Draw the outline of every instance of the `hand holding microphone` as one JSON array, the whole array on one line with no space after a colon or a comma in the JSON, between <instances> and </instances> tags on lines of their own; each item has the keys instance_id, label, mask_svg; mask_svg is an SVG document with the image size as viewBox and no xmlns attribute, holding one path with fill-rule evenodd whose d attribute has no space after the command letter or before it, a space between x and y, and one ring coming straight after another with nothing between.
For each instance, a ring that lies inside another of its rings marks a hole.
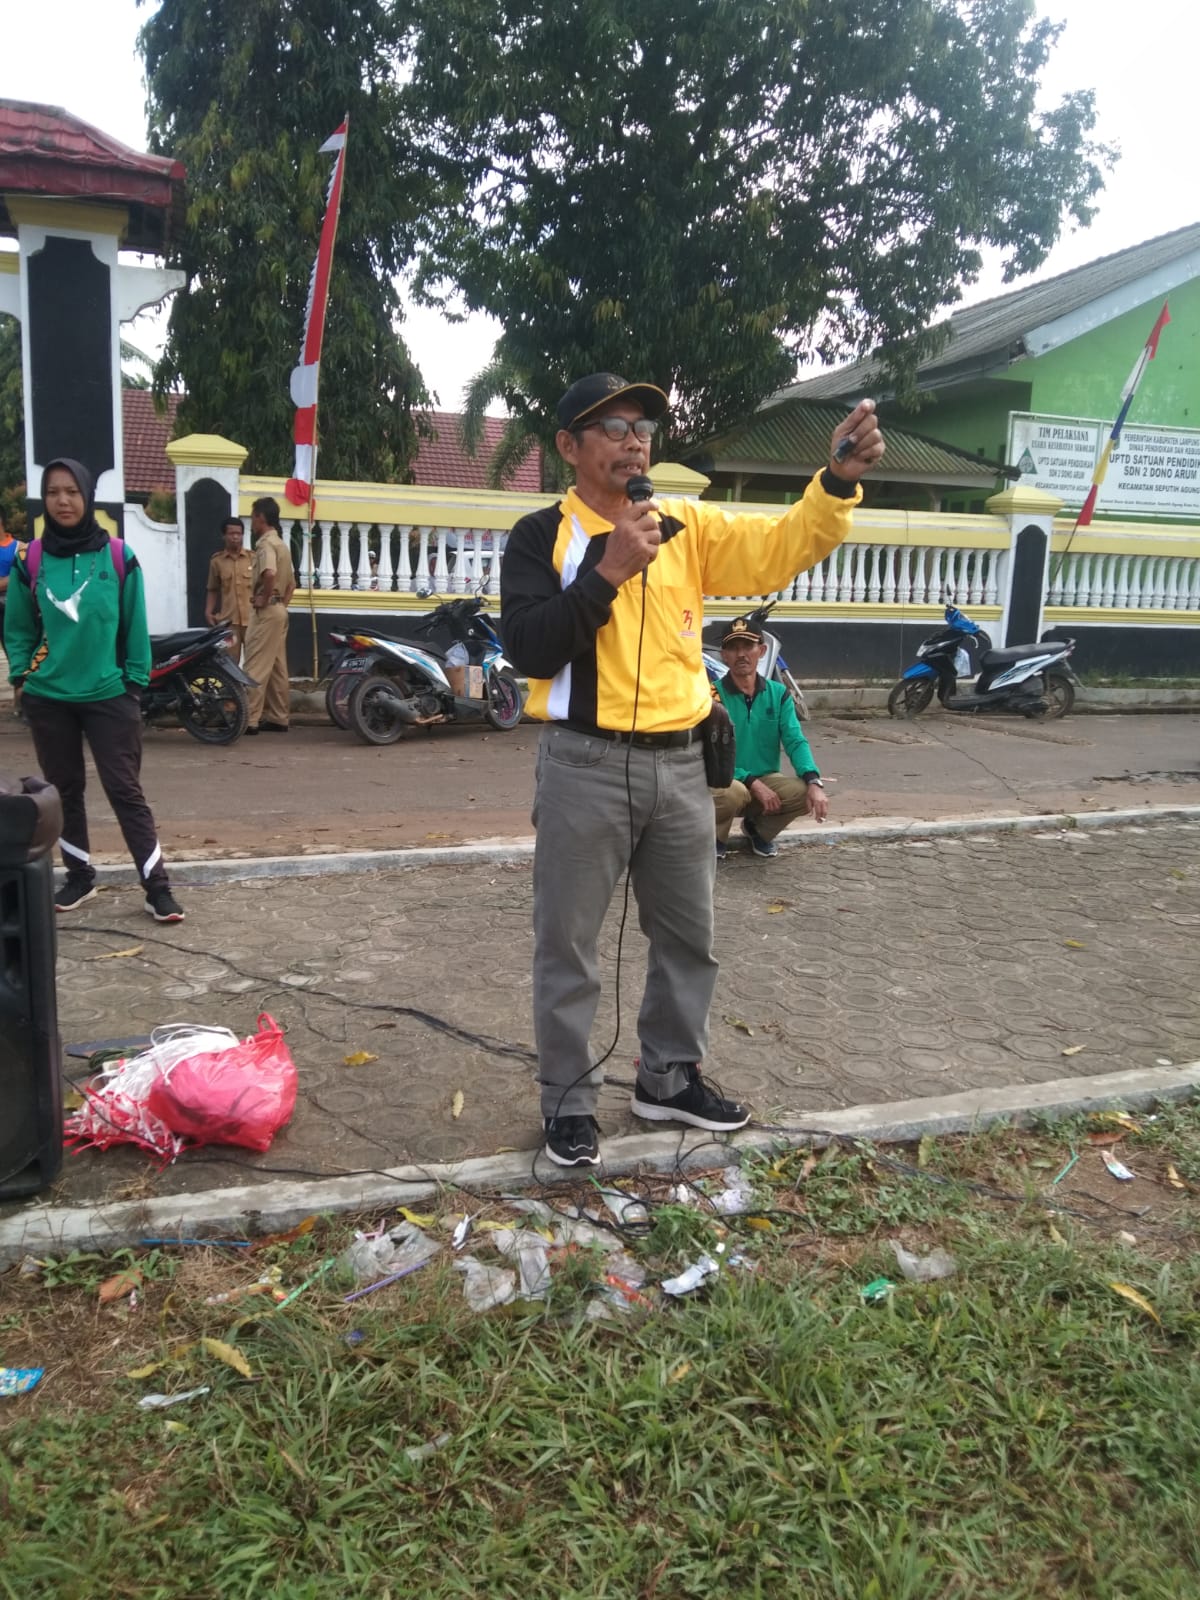
<instances>
[{"instance_id":1,"label":"hand holding microphone","mask_svg":"<svg viewBox=\"0 0 1200 1600\"><path fill-rule=\"evenodd\" d=\"M626 493L631 503L628 510L619 513L607 538L605 554L595 570L616 588L640 572L645 584L647 567L656 557L661 540L661 529L656 514L658 507L653 498L653 484L649 477L642 475L630 476L626 486Z\"/></svg>"}]
</instances>

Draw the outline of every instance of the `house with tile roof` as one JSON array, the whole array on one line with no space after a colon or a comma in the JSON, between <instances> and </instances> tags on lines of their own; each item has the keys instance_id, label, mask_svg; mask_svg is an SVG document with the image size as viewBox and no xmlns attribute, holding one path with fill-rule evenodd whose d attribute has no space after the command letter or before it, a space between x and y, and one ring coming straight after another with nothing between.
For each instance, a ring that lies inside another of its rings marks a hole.
<instances>
[{"instance_id":1,"label":"house with tile roof","mask_svg":"<svg viewBox=\"0 0 1200 1600\"><path fill-rule=\"evenodd\" d=\"M165 410L160 413L150 391L125 388L122 393L126 495L130 502L144 504L154 492L175 493L175 470L164 449L175 433L175 420L181 396L168 395ZM486 488L487 463L499 442L505 426L504 418L484 418L484 436L475 459L467 455L461 443L460 418L456 413L436 412L429 414L434 436L421 441L412 480L423 487ZM504 487L519 492L539 493L541 486L541 453L534 451L511 476Z\"/></svg>"},{"instance_id":2,"label":"house with tile roof","mask_svg":"<svg viewBox=\"0 0 1200 1600\"><path fill-rule=\"evenodd\" d=\"M962 453L1012 469L1010 476L1021 477L1021 451L1012 448L1014 417L1046 418L1066 423L1081 421L1112 422L1123 387L1165 299L1172 317L1137 394L1128 425L1157 429L1200 429L1200 223L1194 223L1062 274L960 310L950 316L945 346L919 365L917 387L924 403L919 411L901 409L886 384L880 359L873 357L793 383L766 402L755 419L779 433L789 415L809 406L848 406L864 395L874 395L890 437L895 429L919 428L921 435ZM980 510L986 494L1006 485L1000 472L981 493L949 493L943 500L943 509ZM1101 495L1096 514L1136 515L1113 505Z\"/></svg>"}]
</instances>

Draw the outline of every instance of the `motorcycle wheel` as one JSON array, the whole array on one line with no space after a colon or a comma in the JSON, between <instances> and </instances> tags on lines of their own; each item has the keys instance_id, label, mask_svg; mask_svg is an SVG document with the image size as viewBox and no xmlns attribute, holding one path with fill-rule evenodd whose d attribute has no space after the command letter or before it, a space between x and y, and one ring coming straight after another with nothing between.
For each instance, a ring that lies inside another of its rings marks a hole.
<instances>
[{"instance_id":1,"label":"motorcycle wheel","mask_svg":"<svg viewBox=\"0 0 1200 1600\"><path fill-rule=\"evenodd\" d=\"M801 689L790 671L785 671L779 675L792 700L797 714L798 720L803 721L808 718L808 709Z\"/></svg>"},{"instance_id":2,"label":"motorcycle wheel","mask_svg":"<svg viewBox=\"0 0 1200 1600\"><path fill-rule=\"evenodd\" d=\"M926 709L932 701L936 685L933 678L902 679L893 688L888 698L887 707L889 715L895 718L908 719L914 718Z\"/></svg>"},{"instance_id":3,"label":"motorcycle wheel","mask_svg":"<svg viewBox=\"0 0 1200 1600\"><path fill-rule=\"evenodd\" d=\"M349 701L356 683L358 679L346 674L340 674L331 679L326 688L325 702L327 713L332 723L343 730L350 729Z\"/></svg>"},{"instance_id":4,"label":"motorcycle wheel","mask_svg":"<svg viewBox=\"0 0 1200 1600\"><path fill-rule=\"evenodd\" d=\"M226 675L218 665L186 680L178 706L179 720L188 733L200 742L216 745L231 744L241 737L248 723L248 707L245 689Z\"/></svg>"},{"instance_id":5,"label":"motorcycle wheel","mask_svg":"<svg viewBox=\"0 0 1200 1600\"><path fill-rule=\"evenodd\" d=\"M349 697L348 710L349 724L360 739L367 743L380 746L392 744L401 738L405 725L390 704L388 697L396 691L390 679L381 674L368 674L357 681Z\"/></svg>"},{"instance_id":6,"label":"motorcycle wheel","mask_svg":"<svg viewBox=\"0 0 1200 1600\"><path fill-rule=\"evenodd\" d=\"M510 731L519 725L523 711L521 691L515 675L505 668L488 673L488 709L485 713L486 720L495 728L501 731Z\"/></svg>"},{"instance_id":7,"label":"motorcycle wheel","mask_svg":"<svg viewBox=\"0 0 1200 1600\"><path fill-rule=\"evenodd\" d=\"M1075 700L1074 686L1067 677L1056 674L1049 674L1046 679L1044 695L1047 705L1044 715L1044 720L1056 720L1066 715L1072 710Z\"/></svg>"}]
</instances>

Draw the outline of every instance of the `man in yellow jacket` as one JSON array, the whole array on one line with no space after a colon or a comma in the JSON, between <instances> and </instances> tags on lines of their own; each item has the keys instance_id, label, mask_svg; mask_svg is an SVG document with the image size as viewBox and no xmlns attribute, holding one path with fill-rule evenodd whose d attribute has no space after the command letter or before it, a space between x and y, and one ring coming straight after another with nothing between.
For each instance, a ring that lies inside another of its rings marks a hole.
<instances>
[{"instance_id":1,"label":"man in yellow jacket","mask_svg":"<svg viewBox=\"0 0 1200 1600\"><path fill-rule=\"evenodd\" d=\"M706 1084L700 1072L717 965L712 953L713 810L704 767L702 727L713 703L700 651L704 596L771 592L826 557L849 534L860 476L884 455L872 401L863 401L833 433L830 465L811 482L802 500L777 517L731 514L719 505L685 500L631 502L626 486L647 472L654 433L670 402L661 389L600 372L574 383L558 404L556 446L577 480L560 504L520 519L510 534L501 566L502 627L507 653L531 681L527 713L547 720L536 757L533 1002L546 1152L561 1167L594 1166L600 1161L595 1109L602 1077L590 1054L589 1039L600 987L596 948L600 928L621 873L627 864L649 948L646 984L638 1024L641 1049L632 1109L642 1119L726 1131L746 1125L750 1113Z\"/></svg>"}]
</instances>

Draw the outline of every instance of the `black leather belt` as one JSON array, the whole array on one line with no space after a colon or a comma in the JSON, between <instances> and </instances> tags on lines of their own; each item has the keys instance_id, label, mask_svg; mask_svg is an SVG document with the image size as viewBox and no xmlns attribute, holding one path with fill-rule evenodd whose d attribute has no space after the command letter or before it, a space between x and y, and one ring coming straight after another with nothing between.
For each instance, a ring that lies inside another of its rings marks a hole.
<instances>
[{"instance_id":1,"label":"black leather belt","mask_svg":"<svg viewBox=\"0 0 1200 1600\"><path fill-rule=\"evenodd\" d=\"M700 742L702 735L702 725L689 729L665 732L630 732L600 728L560 718L555 725L584 736L646 748L683 749Z\"/></svg>"}]
</instances>

